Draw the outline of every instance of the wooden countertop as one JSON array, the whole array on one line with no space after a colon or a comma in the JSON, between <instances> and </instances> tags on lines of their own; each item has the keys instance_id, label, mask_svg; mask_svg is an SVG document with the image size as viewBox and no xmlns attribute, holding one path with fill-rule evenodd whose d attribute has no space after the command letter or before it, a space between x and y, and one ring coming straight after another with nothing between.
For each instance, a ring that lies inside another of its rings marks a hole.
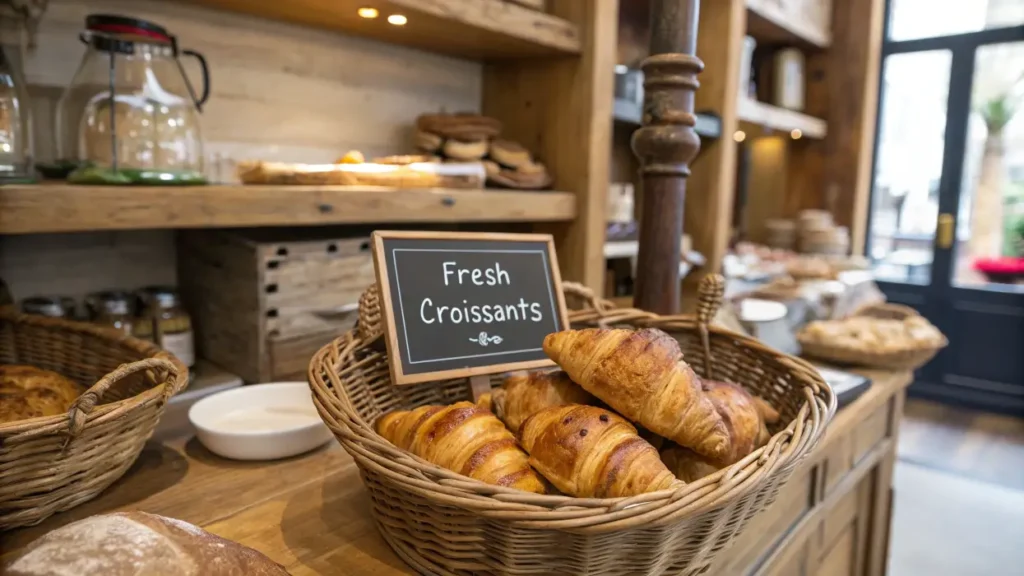
<instances>
[{"instance_id":1,"label":"wooden countertop","mask_svg":"<svg viewBox=\"0 0 1024 576\"><path fill-rule=\"evenodd\" d=\"M352 458L335 442L310 454L274 463L248 463L226 460L209 453L195 438L179 438L161 443L150 442L129 472L99 498L52 517L41 524L0 534L4 559L46 531L97 513L135 509L178 518L196 524L211 532L259 550L298 576L314 574L383 575L414 573L389 548L374 526L368 498ZM862 371L874 381L870 390L836 415L819 450L824 449L829 439L843 435L911 381L909 372Z\"/></svg>"}]
</instances>

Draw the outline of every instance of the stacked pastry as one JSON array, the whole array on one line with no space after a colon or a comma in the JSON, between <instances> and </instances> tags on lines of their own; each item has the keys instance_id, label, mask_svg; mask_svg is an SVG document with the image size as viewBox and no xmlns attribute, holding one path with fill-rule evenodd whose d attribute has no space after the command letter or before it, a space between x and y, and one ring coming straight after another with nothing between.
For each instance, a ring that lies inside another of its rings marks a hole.
<instances>
[{"instance_id":1,"label":"stacked pastry","mask_svg":"<svg viewBox=\"0 0 1024 576\"><path fill-rule=\"evenodd\" d=\"M523 189L541 189L550 186L551 178L543 164L535 160L530 152L521 145L513 141L499 138L503 126L498 120L475 114L460 113L456 114L428 114L420 116L416 123L416 147L428 154L438 155L453 161L482 161L486 169L488 183L505 187Z\"/></svg>"},{"instance_id":2,"label":"stacked pastry","mask_svg":"<svg viewBox=\"0 0 1024 576\"><path fill-rule=\"evenodd\" d=\"M751 395L738 385L722 382L702 381L683 360L677 340L659 330L589 329L554 333L545 338L543 349L562 369L511 374L500 388L481 397L476 406L465 401L451 406L425 406L415 410L387 413L376 421L377 432L396 445L438 465L488 483L538 492L545 491L544 478L561 492L578 497L623 497L671 488L696 479L738 461L769 441L768 427L780 417L767 403Z\"/></svg>"}]
</instances>

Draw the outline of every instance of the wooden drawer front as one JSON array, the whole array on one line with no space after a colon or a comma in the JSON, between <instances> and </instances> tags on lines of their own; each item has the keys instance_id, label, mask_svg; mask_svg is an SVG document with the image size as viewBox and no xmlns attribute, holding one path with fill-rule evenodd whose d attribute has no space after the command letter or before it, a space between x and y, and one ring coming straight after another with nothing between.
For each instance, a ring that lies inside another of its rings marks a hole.
<instances>
[{"instance_id":1,"label":"wooden drawer front","mask_svg":"<svg viewBox=\"0 0 1024 576\"><path fill-rule=\"evenodd\" d=\"M840 482L853 467L853 438L848 435L837 439L830 445L822 461L822 489L820 497L824 498L831 494L836 485Z\"/></svg>"},{"instance_id":2,"label":"wooden drawer front","mask_svg":"<svg viewBox=\"0 0 1024 576\"><path fill-rule=\"evenodd\" d=\"M798 545L795 545L785 550L777 557L767 564L758 572L758 576L809 576L811 573L811 565L812 557L810 552L811 548L809 542Z\"/></svg>"},{"instance_id":3,"label":"wooden drawer front","mask_svg":"<svg viewBox=\"0 0 1024 576\"><path fill-rule=\"evenodd\" d=\"M868 473L856 484L829 506L825 513L821 526L817 549L819 550L819 562L816 573L820 576L854 576L862 573L867 559L869 531L869 525L872 515L872 486L874 474Z\"/></svg>"},{"instance_id":4,"label":"wooden drawer front","mask_svg":"<svg viewBox=\"0 0 1024 576\"><path fill-rule=\"evenodd\" d=\"M297 377L301 380L306 380L305 374L310 360L317 351L332 340L354 326L358 315L357 310L353 310L340 315L335 319L336 325L326 330L285 338L269 338L267 345L268 371L270 379L292 378Z\"/></svg>"},{"instance_id":5,"label":"wooden drawer front","mask_svg":"<svg viewBox=\"0 0 1024 576\"><path fill-rule=\"evenodd\" d=\"M853 446L853 461L854 465L859 462L873 448L884 438L889 435L890 427L890 414L893 403L891 399L880 407L855 429L852 440Z\"/></svg>"},{"instance_id":6,"label":"wooden drawer front","mask_svg":"<svg viewBox=\"0 0 1024 576\"><path fill-rule=\"evenodd\" d=\"M811 466L800 466L782 488L776 498L775 502L752 519L728 552L719 556L718 568L708 572L712 574L747 574L764 556L773 550L777 542L783 539L800 520L810 511L814 488L815 468Z\"/></svg>"}]
</instances>

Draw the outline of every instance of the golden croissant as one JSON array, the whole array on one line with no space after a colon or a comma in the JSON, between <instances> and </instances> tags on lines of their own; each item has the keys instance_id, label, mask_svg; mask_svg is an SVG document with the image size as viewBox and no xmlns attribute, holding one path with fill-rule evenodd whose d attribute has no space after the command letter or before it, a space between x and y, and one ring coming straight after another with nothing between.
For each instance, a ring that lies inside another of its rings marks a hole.
<instances>
[{"instance_id":1,"label":"golden croissant","mask_svg":"<svg viewBox=\"0 0 1024 576\"><path fill-rule=\"evenodd\" d=\"M677 340L657 329L630 330L626 329L586 329L559 332L547 335L543 343L544 352L565 370L574 381L622 415L655 433L708 457L717 459L726 457L730 450L728 432L720 416L700 386L700 380L688 365L681 361L681 353Z\"/></svg>"},{"instance_id":2,"label":"golden croissant","mask_svg":"<svg viewBox=\"0 0 1024 576\"><path fill-rule=\"evenodd\" d=\"M517 372L508 376L501 387L493 392L488 399L482 397L477 404L491 409L506 425L513 433L517 433L523 421L533 414L545 408L573 404L594 405L599 401L570 379L563 370L545 371Z\"/></svg>"},{"instance_id":3,"label":"golden croissant","mask_svg":"<svg viewBox=\"0 0 1024 576\"><path fill-rule=\"evenodd\" d=\"M635 428L627 421L616 414L598 407L579 405L568 405L547 408L530 416L522 425L519 436L522 445L530 455L529 462L562 492L579 497L623 497L670 488L681 484L661 461L655 448L638 436Z\"/></svg>"},{"instance_id":4,"label":"golden croissant","mask_svg":"<svg viewBox=\"0 0 1024 576\"><path fill-rule=\"evenodd\" d=\"M661 451L662 460L671 471L681 480L691 482L738 461L757 449L765 445L771 436L765 424L777 422L779 414L763 399L753 396L742 387L732 383L707 380L702 380L702 387L726 425L730 439L730 451L725 457L717 459L704 457L687 448L672 443Z\"/></svg>"},{"instance_id":5,"label":"golden croissant","mask_svg":"<svg viewBox=\"0 0 1024 576\"><path fill-rule=\"evenodd\" d=\"M408 411L394 411L380 417L375 424L376 432L395 445L437 465L486 483L538 493L545 493L544 481L529 465L527 456L501 421L491 413L469 402L461 402L448 406L427 405Z\"/></svg>"}]
</instances>

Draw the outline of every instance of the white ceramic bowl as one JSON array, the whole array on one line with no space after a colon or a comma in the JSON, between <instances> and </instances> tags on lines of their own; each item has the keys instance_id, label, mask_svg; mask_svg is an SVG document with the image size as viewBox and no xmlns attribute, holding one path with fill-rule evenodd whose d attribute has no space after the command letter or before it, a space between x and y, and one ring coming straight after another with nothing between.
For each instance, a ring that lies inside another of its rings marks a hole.
<instances>
[{"instance_id":1,"label":"white ceramic bowl","mask_svg":"<svg viewBox=\"0 0 1024 576\"><path fill-rule=\"evenodd\" d=\"M331 439L332 434L320 418L312 401L310 389L305 382L288 382L244 386L209 396L195 403L189 411L189 419L196 430L199 440L211 451L223 457L239 460L271 460L297 455L314 449Z\"/></svg>"}]
</instances>

